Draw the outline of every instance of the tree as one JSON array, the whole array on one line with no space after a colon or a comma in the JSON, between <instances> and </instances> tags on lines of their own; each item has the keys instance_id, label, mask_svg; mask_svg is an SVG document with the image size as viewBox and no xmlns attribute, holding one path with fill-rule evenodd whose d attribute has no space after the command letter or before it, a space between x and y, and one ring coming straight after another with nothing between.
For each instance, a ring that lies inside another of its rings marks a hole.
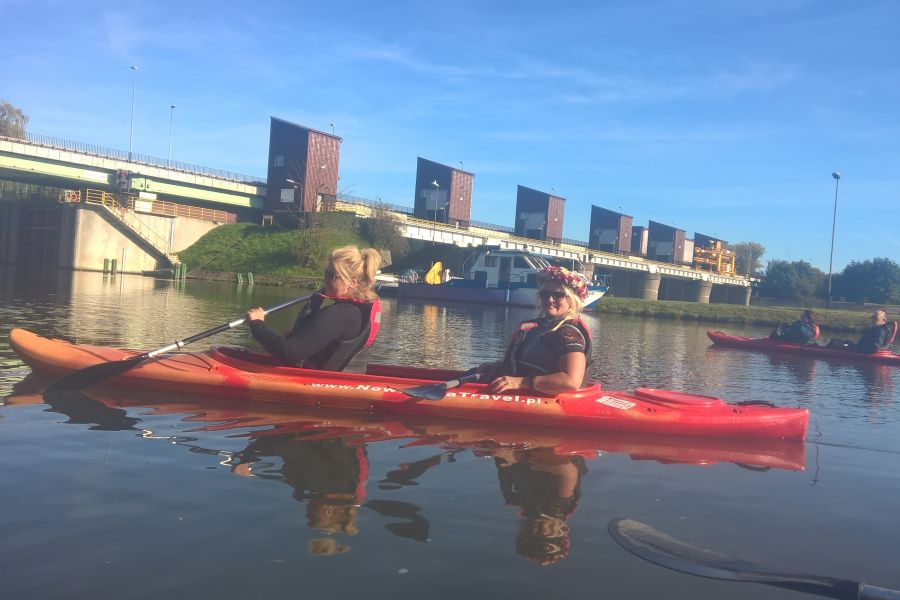
<instances>
[{"instance_id":1,"label":"tree","mask_svg":"<svg viewBox=\"0 0 900 600\"><path fill-rule=\"evenodd\" d=\"M4 99L0 103L0 135L8 137L21 138L25 138L25 128L29 119L21 110Z\"/></svg>"},{"instance_id":2,"label":"tree","mask_svg":"<svg viewBox=\"0 0 900 600\"><path fill-rule=\"evenodd\" d=\"M768 263L764 277L759 288L760 295L770 297L787 300L810 300L820 292L825 276L823 272L804 261L797 261L791 262L779 260L773 260Z\"/></svg>"},{"instance_id":3,"label":"tree","mask_svg":"<svg viewBox=\"0 0 900 600\"><path fill-rule=\"evenodd\" d=\"M361 232L373 247L381 251L387 251L390 255L392 261L397 261L408 253L409 247L407 239L403 236L399 222L391 211L381 205L377 205L372 208L371 216L363 220L360 225Z\"/></svg>"},{"instance_id":4,"label":"tree","mask_svg":"<svg viewBox=\"0 0 900 600\"><path fill-rule=\"evenodd\" d=\"M852 262L844 268L842 272L834 278L832 286L833 296L844 298L851 301L882 303L895 303L900 302L900 265L886 257L858 262Z\"/></svg>"},{"instance_id":5,"label":"tree","mask_svg":"<svg viewBox=\"0 0 900 600\"><path fill-rule=\"evenodd\" d=\"M746 274L752 274L757 273L761 270L762 264L760 259L765 253L765 247L756 242L749 241L747 242L740 242L729 246L731 250L735 252L735 268L736 272Z\"/></svg>"}]
</instances>

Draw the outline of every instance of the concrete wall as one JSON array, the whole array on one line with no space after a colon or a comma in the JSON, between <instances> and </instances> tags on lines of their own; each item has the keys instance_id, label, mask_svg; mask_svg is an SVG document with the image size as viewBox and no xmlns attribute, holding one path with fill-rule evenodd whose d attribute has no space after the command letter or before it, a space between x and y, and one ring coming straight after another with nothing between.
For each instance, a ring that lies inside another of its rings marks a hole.
<instances>
[{"instance_id":1,"label":"concrete wall","mask_svg":"<svg viewBox=\"0 0 900 600\"><path fill-rule=\"evenodd\" d=\"M71 257L59 266L81 270L103 270L104 259L117 259L119 271L134 273L158 268L156 257L146 251L145 246L123 231L121 226L112 216L91 207L71 207L74 213L71 226L62 226L62 235L68 229L74 232L73 239L67 247L71 248ZM140 214L141 221L159 235L172 241L173 250L177 252L186 248L217 225L212 222L194 218Z\"/></svg>"},{"instance_id":2,"label":"concrete wall","mask_svg":"<svg viewBox=\"0 0 900 600\"><path fill-rule=\"evenodd\" d=\"M0 264L13 264L17 262L18 248L18 239L17 232L19 228L19 219L20 209L22 205L18 203L0 202Z\"/></svg>"}]
</instances>

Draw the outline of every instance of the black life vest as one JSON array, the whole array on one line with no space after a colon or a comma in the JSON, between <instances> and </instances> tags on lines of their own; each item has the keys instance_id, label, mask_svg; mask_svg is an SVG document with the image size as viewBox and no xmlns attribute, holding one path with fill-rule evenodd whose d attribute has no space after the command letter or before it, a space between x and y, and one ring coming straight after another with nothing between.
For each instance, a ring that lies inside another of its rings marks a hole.
<instances>
[{"instance_id":1,"label":"black life vest","mask_svg":"<svg viewBox=\"0 0 900 600\"><path fill-rule=\"evenodd\" d=\"M324 300L329 299L336 303L343 302L352 304L360 311L363 323L361 330L356 336L345 340L336 340L315 355L304 360L303 368L332 371L341 371L362 351L372 345L377 335L380 325L382 311L380 301L377 297L371 301L342 297L331 297L318 293L309 302L300 314L298 319L312 316L321 309Z\"/></svg>"},{"instance_id":2,"label":"black life vest","mask_svg":"<svg viewBox=\"0 0 900 600\"><path fill-rule=\"evenodd\" d=\"M504 360L504 373L517 376L542 375L559 371L559 356L546 344L542 343L545 336L557 332L561 327L574 326L579 330L584 338L586 361L588 365L592 362L592 340L590 332L580 318L568 320L554 331L546 327L547 321L540 319L524 321L520 324L512 339Z\"/></svg>"}]
</instances>

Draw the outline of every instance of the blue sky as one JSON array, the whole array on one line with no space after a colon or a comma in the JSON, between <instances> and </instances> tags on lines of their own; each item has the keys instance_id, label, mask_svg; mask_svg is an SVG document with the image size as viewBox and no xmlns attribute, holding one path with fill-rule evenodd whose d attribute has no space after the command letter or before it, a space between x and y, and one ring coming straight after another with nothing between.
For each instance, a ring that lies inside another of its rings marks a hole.
<instances>
[{"instance_id":1,"label":"blue sky","mask_svg":"<svg viewBox=\"0 0 900 600\"><path fill-rule=\"evenodd\" d=\"M758 241L767 248L765 259L806 260L827 271L835 189L831 171L841 170L834 258L835 272L851 261L886 256L900 262L900 2L893 1L721 0L546 2L518 1L390 2L172 2L0 0L0 95L25 111L32 132L118 148L128 148L133 64L137 65L134 152L166 157L171 103L175 103L172 159L265 177L270 115L338 134L342 139L340 191L411 207L417 155L474 172L473 218L512 226L517 183L566 197L565 236L586 241L591 203L627 213L640 225L651 219L733 241Z\"/></svg>"}]
</instances>

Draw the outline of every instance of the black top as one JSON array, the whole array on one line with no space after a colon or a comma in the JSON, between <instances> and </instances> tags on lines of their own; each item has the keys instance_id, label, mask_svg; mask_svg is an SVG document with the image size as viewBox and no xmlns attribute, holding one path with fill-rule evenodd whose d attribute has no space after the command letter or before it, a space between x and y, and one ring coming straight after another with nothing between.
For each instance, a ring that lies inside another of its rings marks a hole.
<instances>
[{"instance_id":1,"label":"black top","mask_svg":"<svg viewBox=\"0 0 900 600\"><path fill-rule=\"evenodd\" d=\"M335 343L356 337L361 333L364 323L360 308L349 302L337 302L313 312L301 311L288 336L281 336L270 328L261 320L250 320L250 328L253 336L267 352L289 365L302 366L308 361L313 364L319 364L325 361L325 354L331 354Z\"/></svg>"},{"instance_id":2,"label":"black top","mask_svg":"<svg viewBox=\"0 0 900 600\"><path fill-rule=\"evenodd\" d=\"M887 324L870 327L863 332L859 340L855 346L856 351L862 353L873 353L891 348L886 344L893 332L893 325Z\"/></svg>"}]
</instances>

